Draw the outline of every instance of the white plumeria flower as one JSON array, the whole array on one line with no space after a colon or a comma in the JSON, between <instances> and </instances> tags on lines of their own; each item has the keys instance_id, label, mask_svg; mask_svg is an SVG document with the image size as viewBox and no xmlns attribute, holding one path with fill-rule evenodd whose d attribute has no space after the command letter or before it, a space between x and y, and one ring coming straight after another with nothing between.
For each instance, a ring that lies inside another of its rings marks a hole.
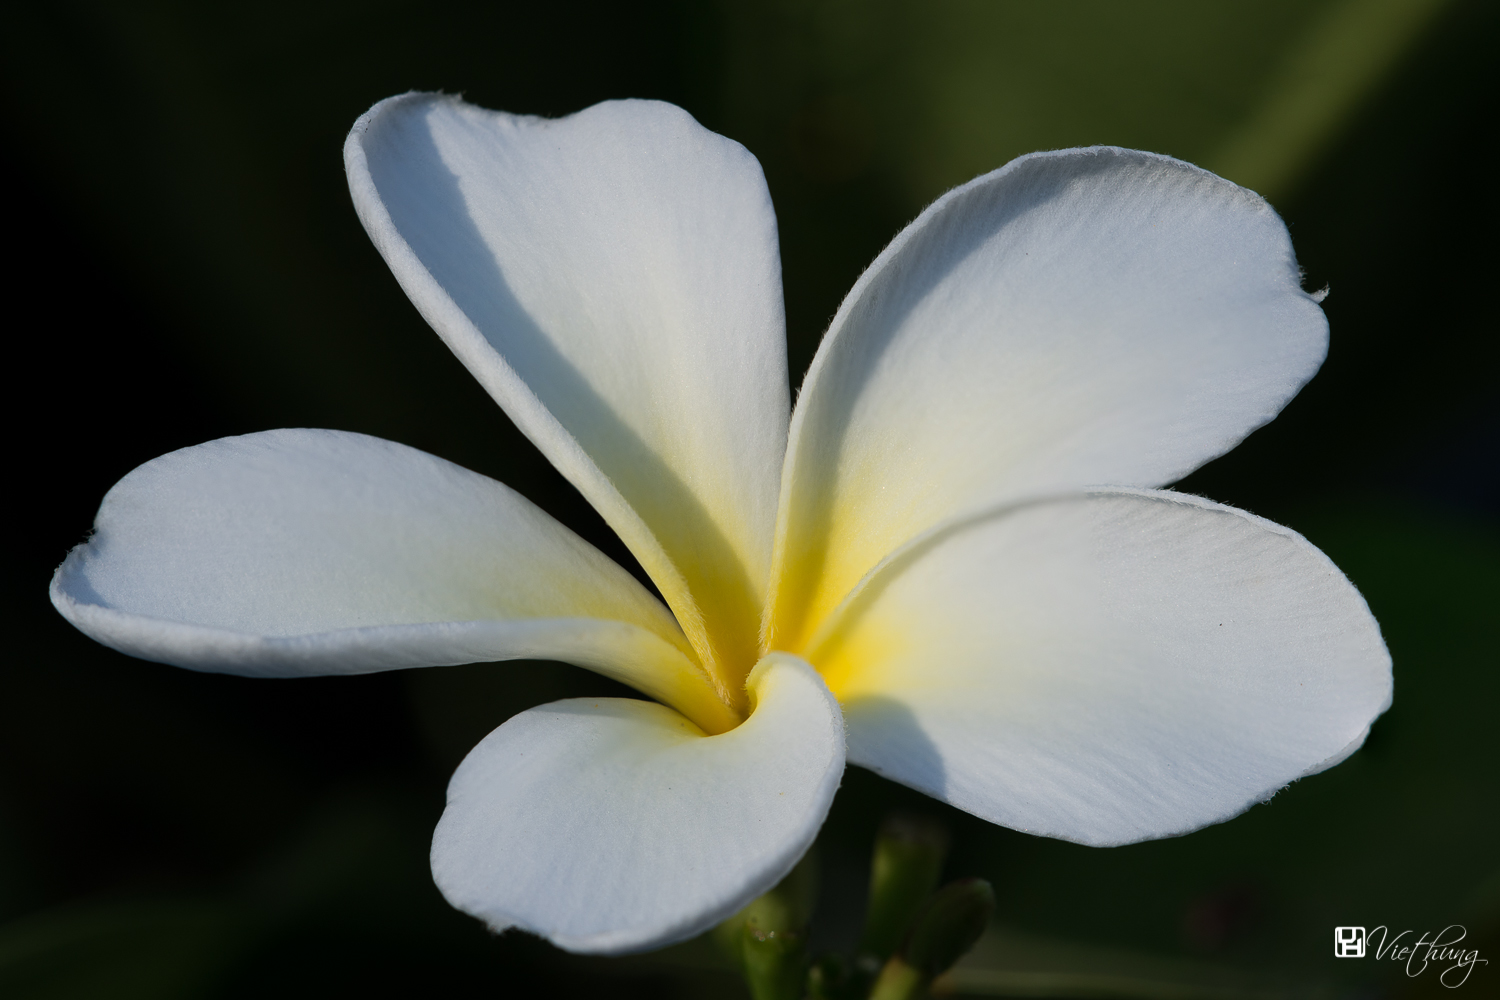
<instances>
[{"instance_id":1,"label":"white plumeria flower","mask_svg":"<svg viewBox=\"0 0 1500 1000\"><path fill-rule=\"evenodd\" d=\"M1390 660L1364 600L1326 557L1296 533L1235 509L1158 488L1226 451L1276 414L1322 363L1327 321L1300 281L1285 226L1259 196L1178 160L1109 147L1032 154L944 195L900 234L859 280L837 313L790 411L776 219L754 156L667 103L612 101L556 121L491 112L443 95L409 94L381 102L357 122L344 150L353 199L364 225L419 311L524 432L605 517L659 587L667 606L580 538L503 485L399 444L335 430L282 430L216 441L163 456L130 473L104 498L93 535L56 571L52 600L77 628L124 653L195 669L259 676L303 676L522 658L563 659L628 683L656 700L569 700L525 711L488 735L454 774L431 854L435 880L450 902L495 927L522 926L574 951L613 953L652 948L702 932L778 882L812 842L849 759L999 825L1088 844L1112 845L1177 834L1222 820L1352 753L1391 699Z\"/></svg>"}]
</instances>

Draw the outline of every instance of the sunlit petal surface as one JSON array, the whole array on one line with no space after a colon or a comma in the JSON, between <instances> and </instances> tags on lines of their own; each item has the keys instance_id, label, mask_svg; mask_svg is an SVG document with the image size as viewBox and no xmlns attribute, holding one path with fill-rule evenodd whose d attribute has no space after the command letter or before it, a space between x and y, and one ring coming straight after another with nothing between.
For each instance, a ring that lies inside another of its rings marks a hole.
<instances>
[{"instance_id":1,"label":"sunlit petal surface","mask_svg":"<svg viewBox=\"0 0 1500 1000\"><path fill-rule=\"evenodd\" d=\"M1091 485L1162 486L1227 450L1277 413L1317 369L1325 354L1327 326L1319 306L1303 291L1285 226L1260 197L1190 165L1147 153L1099 148L1030 155L943 196L892 242L855 286L837 314L805 382L793 420L783 492L770 646L798 651L815 625L871 567L907 540L951 518L998 502Z\"/></svg>"},{"instance_id":2,"label":"sunlit petal surface","mask_svg":"<svg viewBox=\"0 0 1500 1000\"><path fill-rule=\"evenodd\" d=\"M576 699L533 708L509 720L475 748L455 773L449 787L447 808L434 835L432 862L435 880L450 903L499 929L513 925L538 933L569 950L608 953L643 950L691 937L727 917L780 880L810 845L826 815L844 767L844 732L838 704L815 672L796 657L772 653L749 675L754 711L743 725L723 735L706 737L682 716L658 704L622 699Z\"/></svg>"},{"instance_id":3,"label":"sunlit petal surface","mask_svg":"<svg viewBox=\"0 0 1500 1000\"><path fill-rule=\"evenodd\" d=\"M735 693L754 663L789 410L778 246L774 214L759 164L742 145L707 131L676 106L644 101L606 102L564 119L548 120L487 111L441 95L411 94L380 103L358 122L345 149L354 202L370 235L423 315L521 428L604 515L655 580L710 669Z\"/></svg>"},{"instance_id":4,"label":"sunlit petal surface","mask_svg":"<svg viewBox=\"0 0 1500 1000\"><path fill-rule=\"evenodd\" d=\"M948 528L896 555L851 600L810 653L844 706L850 734L849 759L989 820L1020 830L1099 846L1181 833L1234 815L1300 776L1320 770L1352 753L1391 698L1390 658L1363 599L1332 563L1298 534L1241 511L1170 492L1112 491L1019 505Z\"/></svg>"},{"instance_id":5,"label":"sunlit petal surface","mask_svg":"<svg viewBox=\"0 0 1500 1000\"><path fill-rule=\"evenodd\" d=\"M592 667L679 707L712 731L734 724L666 609L625 571L532 504L500 483L408 447L363 435L325 430L282 430L214 441L157 458L127 475L104 499L90 540L74 549L53 580L52 597L60 612L91 637L129 654L199 670L266 676L349 673L502 659L548 657Z\"/></svg>"}]
</instances>

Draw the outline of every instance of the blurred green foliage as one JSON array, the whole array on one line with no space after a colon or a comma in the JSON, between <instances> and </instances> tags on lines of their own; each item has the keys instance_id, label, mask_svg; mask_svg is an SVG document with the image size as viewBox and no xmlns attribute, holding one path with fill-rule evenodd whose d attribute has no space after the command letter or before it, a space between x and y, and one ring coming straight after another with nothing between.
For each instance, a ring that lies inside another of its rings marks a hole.
<instances>
[{"instance_id":1,"label":"blurred green foliage","mask_svg":"<svg viewBox=\"0 0 1500 1000\"><path fill-rule=\"evenodd\" d=\"M11 417L23 522L5 578L11 647L0 673L0 994L7 997L401 995L735 996L735 974L702 942L624 961L579 960L522 935L495 937L445 906L426 876L426 842L451 768L480 737L517 710L560 697L622 693L591 673L550 663L485 666L279 683L199 675L123 658L75 634L45 603L45 582L114 480L155 454L226 434L299 424L364 431L420 447L512 484L629 566L631 558L422 324L367 241L348 203L339 152L345 130L375 100L411 88L458 90L481 105L558 116L612 96L672 99L761 158L779 212L794 386L844 291L885 242L936 193L1031 149L1106 142L1173 153L1264 191L1289 222L1311 288L1331 283L1332 352L1324 370L1276 422L1181 485L1291 525L1325 548L1368 597L1396 657L1396 702L1358 754L1229 823L1173 840L1098 851L994 828L852 768L820 841L823 885L811 950L854 948L876 822L893 807L928 812L954 831L947 876L982 875L997 888L998 927L950 977L951 986L980 994L1173 996L1368 995L1432 987L1390 968L1332 958L1331 927L1346 923L1429 929L1464 922L1493 962L1465 988L1492 991L1500 942L1497 690L1496 337L1488 283L1495 268L1495 190L1481 145L1495 116L1496 6L1479 0L984 3L977 0L559 4L62 2L11 9L3 39L5 152L19 265L10 270L14 366L51 389L49 406Z\"/></svg>"}]
</instances>

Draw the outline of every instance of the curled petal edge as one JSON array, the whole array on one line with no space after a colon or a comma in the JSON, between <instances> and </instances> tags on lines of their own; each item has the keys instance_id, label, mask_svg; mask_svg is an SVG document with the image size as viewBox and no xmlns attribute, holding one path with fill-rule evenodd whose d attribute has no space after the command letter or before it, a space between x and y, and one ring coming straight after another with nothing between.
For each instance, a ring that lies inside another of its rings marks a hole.
<instances>
[{"instance_id":1,"label":"curled petal edge","mask_svg":"<svg viewBox=\"0 0 1500 1000\"><path fill-rule=\"evenodd\" d=\"M433 877L449 903L498 930L514 927L542 935L570 952L621 954L652 949L691 938L721 922L783 879L812 843L826 816L845 766L845 741L841 709L819 675L798 657L777 653L764 658L748 676L747 688L756 709L740 727L718 736L705 736L680 715L662 706L625 699L573 699L524 711L491 733L460 766L449 785L448 806L433 836Z\"/></svg>"}]
</instances>

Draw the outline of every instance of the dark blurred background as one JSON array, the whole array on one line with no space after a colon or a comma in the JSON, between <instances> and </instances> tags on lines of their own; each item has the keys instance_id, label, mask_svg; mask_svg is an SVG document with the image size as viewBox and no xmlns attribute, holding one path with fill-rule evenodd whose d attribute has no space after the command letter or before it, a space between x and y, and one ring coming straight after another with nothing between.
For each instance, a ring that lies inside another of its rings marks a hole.
<instances>
[{"instance_id":1,"label":"dark blurred background","mask_svg":"<svg viewBox=\"0 0 1500 1000\"><path fill-rule=\"evenodd\" d=\"M1347 924L1434 931L1459 922L1487 960L1461 989L1492 996L1500 979L1500 762L1495 721L1500 705L1500 534L1497 529L1496 187L1485 138L1495 127L1500 5L1476 0L1289 0L1157 3L844 0L508 4L146 2L18 4L5 15L3 161L8 183L11 498L20 514L5 572L7 633L18 637L0 670L0 994L6 997L497 996L735 997L741 989L705 945L620 961L573 958L525 935L494 936L445 906L427 876L427 843L450 771L482 734L531 704L614 689L591 673L555 664L481 665L350 678L268 681L201 675L125 658L76 634L48 605L46 582L116 479L158 454L220 436L293 425L380 434L508 482L623 562L630 558L423 324L362 232L348 200L339 150L347 127L375 100L412 88L452 90L485 107L558 116L615 96L672 100L760 157L779 213L794 387L844 292L886 241L942 190L1034 149L1111 142L1189 159L1266 194L1288 222L1311 289L1330 284L1331 352L1323 371L1274 423L1181 486L1297 528L1332 556L1367 596L1395 656L1396 700L1357 755L1227 824L1173 840L1100 851L996 829L852 768L819 844L825 887L818 939L837 946L851 935L875 823L892 808L924 812L951 826L950 874L991 878L1000 898L996 927L954 986L974 995L1437 996L1436 972L1409 979L1397 963L1333 959L1332 927Z\"/></svg>"}]
</instances>

